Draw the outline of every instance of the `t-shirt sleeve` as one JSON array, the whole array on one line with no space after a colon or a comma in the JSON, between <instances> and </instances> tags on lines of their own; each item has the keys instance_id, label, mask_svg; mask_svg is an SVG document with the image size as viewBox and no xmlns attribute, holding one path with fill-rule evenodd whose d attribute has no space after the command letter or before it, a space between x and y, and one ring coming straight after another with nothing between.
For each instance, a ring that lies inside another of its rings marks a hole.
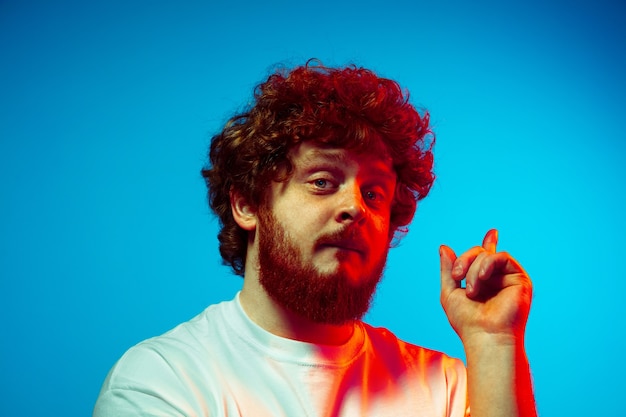
<instances>
[{"instance_id":1,"label":"t-shirt sleeve","mask_svg":"<svg viewBox=\"0 0 626 417\"><path fill-rule=\"evenodd\" d=\"M192 408L184 381L184 375L180 375L176 367L171 364L156 350L147 345L139 345L132 348L116 363L107 376L95 405L93 417L128 417L132 416L179 417L197 415Z\"/></svg>"},{"instance_id":2,"label":"t-shirt sleeve","mask_svg":"<svg viewBox=\"0 0 626 417\"><path fill-rule=\"evenodd\" d=\"M448 417L470 417L470 411L467 393L467 375L465 366L461 360L446 357L446 370L445 372L448 390Z\"/></svg>"}]
</instances>

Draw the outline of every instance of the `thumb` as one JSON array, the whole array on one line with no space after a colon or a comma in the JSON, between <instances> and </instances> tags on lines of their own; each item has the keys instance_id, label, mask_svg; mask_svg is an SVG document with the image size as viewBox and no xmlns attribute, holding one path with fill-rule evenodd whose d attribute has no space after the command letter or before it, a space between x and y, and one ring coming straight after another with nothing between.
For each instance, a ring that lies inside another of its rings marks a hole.
<instances>
[{"instance_id":1,"label":"thumb","mask_svg":"<svg viewBox=\"0 0 626 417\"><path fill-rule=\"evenodd\" d=\"M452 249L445 245L441 245L439 250L440 258L441 291L441 297L443 301L453 290L461 287L461 282L456 280L452 276L452 269L454 262L457 258L456 255Z\"/></svg>"}]
</instances>

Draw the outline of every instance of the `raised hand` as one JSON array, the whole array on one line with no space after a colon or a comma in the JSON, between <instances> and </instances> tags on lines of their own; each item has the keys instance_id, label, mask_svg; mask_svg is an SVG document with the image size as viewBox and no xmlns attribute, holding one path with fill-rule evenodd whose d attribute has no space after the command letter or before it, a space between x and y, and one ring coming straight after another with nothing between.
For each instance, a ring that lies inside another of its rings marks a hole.
<instances>
[{"instance_id":1,"label":"raised hand","mask_svg":"<svg viewBox=\"0 0 626 417\"><path fill-rule=\"evenodd\" d=\"M441 273L441 303L452 326L464 343L471 338L485 335L523 338L532 298L532 285L528 276L521 266L507 252L496 252L498 234L496 230L491 230L486 233L481 246L473 247L458 257L450 247L442 245L440 249ZM465 287L461 284L465 280Z\"/></svg>"},{"instance_id":2,"label":"raised hand","mask_svg":"<svg viewBox=\"0 0 626 417\"><path fill-rule=\"evenodd\" d=\"M472 248L457 258L453 250L443 244L440 249L441 273L441 303L452 326L460 337L466 352L469 401L473 417L537 417L529 366L524 347L524 334L532 297L532 284L526 272L507 252L496 252L498 235L496 230L490 230L484 237L482 245ZM461 284L465 280L465 289Z\"/></svg>"}]
</instances>

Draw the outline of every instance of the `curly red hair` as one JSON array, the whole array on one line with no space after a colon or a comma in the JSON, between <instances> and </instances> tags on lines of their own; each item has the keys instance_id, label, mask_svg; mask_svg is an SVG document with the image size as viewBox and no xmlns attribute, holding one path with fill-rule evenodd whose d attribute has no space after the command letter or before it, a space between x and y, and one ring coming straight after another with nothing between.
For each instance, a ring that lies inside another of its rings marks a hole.
<instances>
[{"instance_id":1,"label":"curly red hair","mask_svg":"<svg viewBox=\"0 0 626 417\"><path fill-rule=\"evenodd\" d=\"M427 195L434 180L432 147L434 143L434 136L429 128L429 117L427 111L421 116L409 102L409 97L395 81L379 77L370 70L353 66L341 68L330 68L311 62L291 70L278 70L255 89L255 102L248 110L231 118L222 131L211 139L208 164L201 172L207 184L209 204L220 220L221 229L218 235L221 257L239 276L244 274L247 245L247 232L239 227L232 216L229 193L233 188L255 207L262 204L269 181L288 179L292 169L288 156L289 150L303 141L313 140L322 145L366 151L382 151L392 159L397 176L397 186L390 218L391 230L397 235L405 232L414 215L418 201Z\"/></svg>"}]
</instances>

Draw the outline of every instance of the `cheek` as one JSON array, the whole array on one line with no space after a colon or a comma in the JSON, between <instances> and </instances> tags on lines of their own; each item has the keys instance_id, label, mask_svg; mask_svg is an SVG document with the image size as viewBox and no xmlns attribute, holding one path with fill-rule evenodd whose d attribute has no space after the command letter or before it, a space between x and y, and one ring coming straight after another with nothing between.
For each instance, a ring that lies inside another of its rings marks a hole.
<instances>
[{"instance_id":1,"label":"cheek","mask_svg":"<svg viewBox=\"0 0 626 417\"><path fill-rule=\"evenodd\" d=\"M385 235L389 233L390 223L390 212L387 211L374 215L373 215L371 220L377 232L381 234L386 234Z\"/></svg>"},{"instance_id":2,"label":"cheek","mask_svg":"<svg viewBox=\"0 0 626 417\"><path fill-rule=\"evenodd\" d=\"M371 219L372 228L373 232L373 238L374 242L377 247L382 247L386 248L389 246L391 235L389 218L384 216L376 216Z\"/></svg>"},{"instance_id":3,"label":"cheek","mask_svg":"<svg viewBox=\"0 0 626 417\"><path fill-rule=\"evenodd\" d=\"M282 224L285 229L294 239L305 240L312 238L323 229L325 218L324 213L318 210L312 209L311 205L305 204L299 204L288 211L284 211L281 213L277 213L279 222Z\"/></svg>"}]
</instances>

